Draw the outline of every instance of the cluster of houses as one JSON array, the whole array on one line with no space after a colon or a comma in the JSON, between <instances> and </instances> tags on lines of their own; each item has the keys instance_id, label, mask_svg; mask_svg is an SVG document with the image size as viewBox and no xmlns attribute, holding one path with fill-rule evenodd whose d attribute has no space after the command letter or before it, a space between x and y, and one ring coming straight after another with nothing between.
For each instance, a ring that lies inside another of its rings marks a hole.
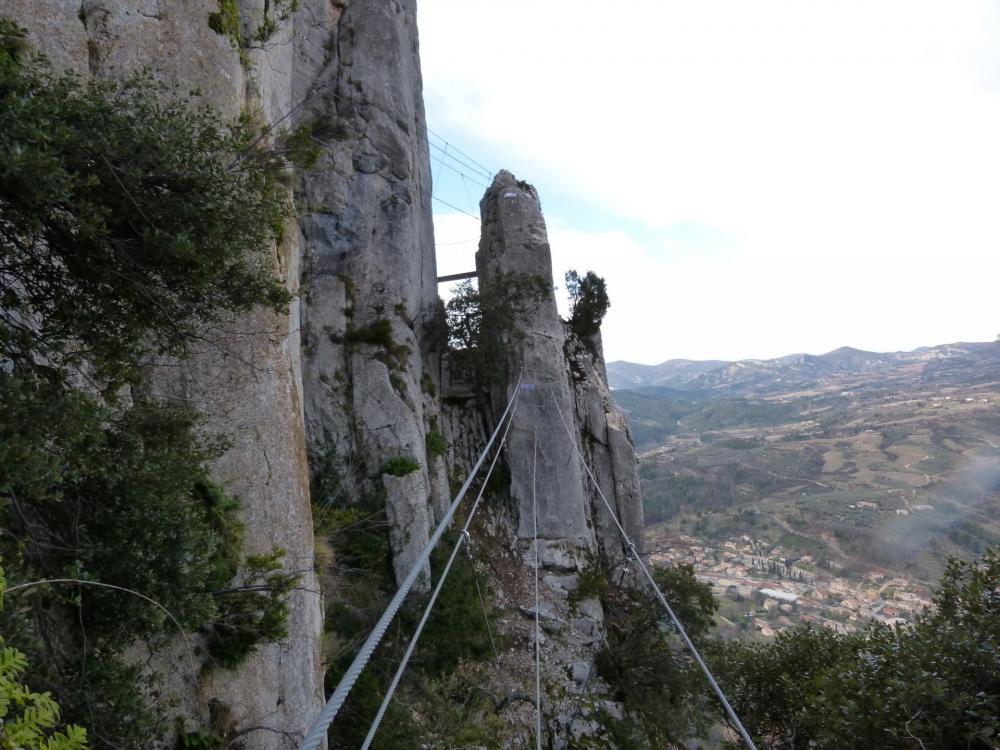
<instances>
[{"instance_id":1,"label":"cluster of houses","mask_svg":"<svg viewBox=\"0 0 1000 750\"><path fill-rule=\"evenodd\" d=\"M726 610L738 612L745 626L760 632L764 637L772 637L781 631L805 624L827 627L841 633L853 632L872 619L893 625L909 622L923 609L932 605L928 593L921 585L882 571L872 571L862 581L855 583L819 567L811 555L788 557L780 546L765 545L747 536L725 540L720 546L711 546L684 534L663 544L650 558L654 563L664 565L691 564L699 580L710 583L719 599L737 603Z\"/></svg>"}]
</instances>

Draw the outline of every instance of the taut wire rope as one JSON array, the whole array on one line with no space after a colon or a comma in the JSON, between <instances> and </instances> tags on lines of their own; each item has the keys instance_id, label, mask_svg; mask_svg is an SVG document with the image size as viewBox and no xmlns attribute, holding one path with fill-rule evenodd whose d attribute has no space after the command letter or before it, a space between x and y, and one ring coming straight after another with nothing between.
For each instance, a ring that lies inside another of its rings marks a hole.
<instances>
[{"instance_id":1,"label":"taut wire rope","mask_svg":"<svg viewBox=\"0 0 1000 750\"><path fill-rule=\"evenodd\" d=\"M481 501L495 466L504 447L517 406L518 391L516 390L513 404L505 431L470 511L449 558L439 577L438 582L426 606L419 622L387 690L363 743L361 750L368 750L376 734L424 628L454 562L464 544L469 537L468 530ZM492 632L489 637L492 643Z\"/></svg>"},{"instance_id":2,"label":"taut wire rope","mask_svg":"<svg viewBox=\"0 0 1000 750\"><path fill-rule=\"evenodd\" d=\"M339 711L351 690L411 588L429 560L430 554L448 526L494 443L517 397L523 373L523 366L512 395L494 431L461 488L404 580L396 592L319 715L300 744L298 750L316 750L326 735L327 730Z\"/></svg>"},{"instance_id":3,"label":"taut wire rope","mask_svg":"<svg viewBox=\"0 0 1000 750\"><path fill-rule=\"evenodd\" d=\"M579 449L573 434L559 405L554 393L549 391L570 442L574 447L587 473L627 546L629 552L640 568L688 649L703 672L720 701L728 717L750 750L757 750L755 745L709 669L670 606L635 546L629 537Z\"/></svg>"},{"instance_id":4,"label":"taut wire rope","mask_svg":"<svg viewBox=\"0 0 1000 750\"><path fill-rule=\"evenodd\" d=\"M540 633L539 562L538 537L536 482L537 460L538 450L536 429L533 436L532 491L534 566L534 629L535 663L536 750L541 750L541 716Z\"/></svg>"}]
</instances>

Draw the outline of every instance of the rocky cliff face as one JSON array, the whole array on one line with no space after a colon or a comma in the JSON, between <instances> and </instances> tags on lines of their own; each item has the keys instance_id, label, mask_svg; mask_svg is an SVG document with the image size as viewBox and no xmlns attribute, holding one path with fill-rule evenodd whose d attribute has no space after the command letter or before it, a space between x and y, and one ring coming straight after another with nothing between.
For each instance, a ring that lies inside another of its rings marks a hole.
<instances>
[{"instance_id":1,"label":"rocky cliff face","mask_svg":"<svg viewBox=\"0 0 1000 750\"><path fill-rule=\"evenodd\" d=\"M599 334L583 341L559 317L555 302L550 250L538 195L532 186L516 180L509 172L500 172L480 203L484 229L476 258L481 292L486 297L503 297L513 308L510 330L501 333L505 383L495 389L494 410L501 407L520 376L521 391L506 451L511 470L511 494L517 506L517 534L522 540L533 536L532 495L536 498L538 538L543 546L572 551L573 556L601 554L611 561L621 559L621 538L581 460L582 456L629 534L638 542L643 519L634 447L623 414L611 404Z\"/></svg>"},{"instance_id":2,"label":"rocky cliff face","mask_svg":"<svg viewBox=\"0 0 1000 750\"><path fill-rule=\"evenodd\" d=\"M505 616L500 627L527 635L534 532L533 500L538 506L538 549L542 566L546 711L558 746L588 730L590 711L616 708L601 697L602 682L589 674L603 635L603 614L597 598L569 599L588 567L620 561L622 543L585 470L584 458L625 527L638 541L641 511L634 453L624 418L610 404L599 338L580 341L559 318L553 293L551 259L537 192L502 171L482 201L483 235L476 261L482 291L510 299L513 324L504 333L487 394L476 388L443 389L439 377L440 343L429 340L437 290L431 207L431 182L413 0L304 0L264 43L246 45L209 27L217 0L8 0L2 11L29 29L31 43L56 65L86 77L117 78L144 67L230 118L249 113L266 127L304 129L319 148L317 164L296 176L296 217L273 256L274 269L300 297L287 316L249 314L206 331L206 346L186 362L149 362L147 386L152 392L193 403L206 415L208 429L229 435L234 445L215 467L216 477L241 499L250 553L284 547L289 568L305 574L292 598L288 640L259 650L242 668L189 675L180 645L157 654L150 667L165 676L163 695L181 713L204 725L224 714L228 729L259 728L243 738L249 748L292 747L322 706L322 604L315 577L309 475L333 471L341 501L385 503L396 579L403 578L450 499L449 476L465 476L520 378L521 390L507 448L511 504L487 510L494 540L509 557L506 573L492 581ZM239 18L245 33L258 28L269 5L265 0L239 0ZM426 446L429 432L442 432L448 444L447 460ZM529 683L526 653L504 656ZM512 736L523 735L532 722L511 713ZM402 461L416 470L392 470Z\"/></svg>"},{"instance_id":3,"label":"rocky cliff face","mask_svg":"<svg viewBox=\"0 0 1000 750\"><path fill-rule=\"evenodd\" d=\"M284 317L254 312L205 330L205 346L184 363L149 362L148 387L152 392L190 402L206 415L206 429L229 436L233 446L213 469L217 480L241 501L248 554L266 553L276 545L286 550L286 567L303 573L301 588L291 596L287 641L260 649L236 670L211 669L194 678L187 668L187 653L180 644L160 652L149 665L164 678L160 695L176 712L207 726L210 712L231 731L258 728L243 738L255 748L283 748L308 725L322 704L322 668L319 647L323 615L313 568L313 543L300 378L297 310ZM209 26L209 14L220 9L213 0L94 0L10 0L0 10L29 30L29 42L56 66L90 78L120 78L147 67L158 78L176 85L178 92L198 91L193 104L206 103L230 119L247 112L262 125L277 123L293 106L293 51L290 24L282 24L266 42L245 50ZM287 231L288 240L273 252L274 268L294 294L299 288L299 251L297 231ZM240 2L240 20L247 29L257 28L264 14L264 0Z\"/></svg>"},{"instance_id":4,"label":"rocky cliff face","mask_svg":"<svg viewBox=\"0 0 1000 750\"><path fill-rule=\"evenodd\" d=\"M322 157L304 180L298 196L304 253L302 312L302 332L308 444L312 456L338 468L343 493L355 498L385 495L397 580L403 579L429 536L433 502L446 502L448 491L443 459L429 460L424 439L438 411L433 386L424 372L423 326L437 299L431 203L431 177L422 99L414 3L355 0L341 13L324 13L325 1L308 0L297 18L301 39L325 37L323 57L300 57L301 96L308 99L298 118L322 144ZM419 469L399 477L380 469L398 458L417 462Z\"/></svg>"},{"instance_id":5,"label":"rocky cliff face","mask_svg":"<svg viewBox=\"0 0 1000 750\"><path fill-rule=\"evenodd\" d=\"M641 541L642 509L634 448L624 416L611 404L599 336L581 340L559 316L554 295L550 248L536 189L501 171L481 201L482 235L476 259L485 328L491 328L485 317L492 314L504 317L498 328L493 325L487 422L495 423L513 391L520 388L505 454L510 473L509 506L491 509L491 525L512 557L506 575L494 581L501 607L525 617L505 620L507 637L532 639L535 521L542 582L538 612L542 623L544 713L554 748L599 731L593 717L599 712L620 717L620 707L606 698L607 687L597 675L594 662L604 638L604 615L600 601L592 592L580 591L581 581L597 569L614 570L626 556L618 529L587 472L588 466L623 526L637 544ZM447 433L459 447L452 456L464 469L471 444L484 432L481 415L473 399L458 398L445 409ZM527 668L523 655L508 659L507 669L524 675Z\"/></svg>"}]
</instances>

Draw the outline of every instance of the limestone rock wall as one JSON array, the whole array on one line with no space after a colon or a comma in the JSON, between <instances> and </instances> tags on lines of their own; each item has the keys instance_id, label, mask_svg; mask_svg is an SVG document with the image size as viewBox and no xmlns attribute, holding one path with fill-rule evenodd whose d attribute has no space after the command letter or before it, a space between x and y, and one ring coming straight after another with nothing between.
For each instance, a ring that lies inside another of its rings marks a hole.
<instances>
[{"instance_id":1,"label":"limestone rock wall","mask_svg":"<svg viewBox=\"0 0 1000 750\"><path fill-rule=\"evenodd\" d=\"M595 661L604 641L605 619L600 599L575 594L588 567L601 566L615 586L623 584L625 548L613 519L588 475L588 467L632 540L641 545L642 509L635 451L625 418L611 402L599 335L581 340L559 316L554 295L550 249L538 195L530 186L502 170L479 204L484 227L476 259L488 358L488 404L462 393L445 398L445 424L454 472L463 476L521 380L504 458L509 469L510 504L490 504L486 525L503 544L494 552L495 560L510 556L506 577L493 582L501 609L522 616L500 620L502 631L510 640L533 639L534 507L537 503L538 555L541 570L540 603L543 704L547 741L554 749L575 746L585 737L600 743L599 714L621 717L623 708L608 695L609 688L596 673ZM522 657L507 655L505 666L528 686L534 680ZM513 718L514 731L522 729Z\"/></svg>"},{"instance_id":2,"label":"limestone rock wall","mask_svg":"<svg viewBox=\"0 0 1000 750\"><path fill-rule=\"evenodd\" d=\"M343 9L331 9L328 0L305 0L296 20L300 39L324 38L321 56L313 43L298 52L297 97L306 101L295 117L323 146L319 162L304 178L298 196L303 249L302 337L307 437L311 456L334 453L347 496L384 495L390 522L393 562L398 580L404 576L427 539L434 508L447 498L447 478L442 460L428 461L424 438L438 417L433 376L424 372L423 322L437 297L431 202L431 182L413 0L355 0ZM405 477L378 476L384 463L400 456L416 460L420 469Z\"/></svg>"},{"instance_id":3,"label":"limestone rock wall","mask_svg":"<svg viewBox=\"0 0 1000 750\"><path fill-rule=\"evenodd\" d=\"M567 329L565 348L574 400L574 417L579 436L579 445L589 467L619 521L635 544L641 546L643 522L641 491L634 443L624 414L611 402L600 333L584 341ZM627 551L615 522L591 480L587 485L597 544L603 564L613 567L626 557Z\"/></svg>"},{"instance_id":4,"label":"limestone rock wall","mask_svg":"<svg viewBox=\"0 0 1000 750\"><path fill-rule=\"evenodd\" d=\"M476 262L481 294L506 299L515 312L498 346L496 369L504 375L493 387L492 404L495 418L499 415L520 376L523 383L506 450L511 471L511 493L517 508L517 535L524 540L533 536L532 491L537 502L538 534L545 547L576 548L573 554L599 551L606 562L620 560L623 551L619 534L580 459L582 455L627 532L637 545L641 542L642 508L634 445L624 415L611 403L600 335L582 341L560 318L555 302L550 248L538 195L533 188L504 170L497 175L480 204L484 227Z\"/></svg>"},{"instance_id":5,"label":"limestone rock wall","mask_svg":"<svg viewBox=\"0 0 1000 750\"><path fill-rule=\"evenodd\" d=\"M476 263L481 294L509 301L515 312L516 323L501 338L497 365L506 368L506 382L494 389L494 409L499 416L521 375L521 390L508 441L507 455L511 471L511 493L519 512L517 530L521 539L533 536L533 502L537 504L538 538L587 551L593 547L589 509L584 486L584 476L574 442L568 438L560 414L571 424L574 409L563 349L565 337L553 290L550 250L538 195L529 184L517 181L508 171L498 173L480 204L483 227Z\"/></svg>"},{"instance_id":6,"label":"limestone rock wall","mask_svg":"<svg viewBox=\"0 0 1000 750\"><path fill-rule=\"evenodd\" d=\"M488 398L473 390L442 391L437 344L427 339L437 291L431 204L431 174L421 88L415 0L300 0L297 11L266 44L241 49L207 25L218 0L5 0L3 11L30 29L30 41L57 65L85 76L118 77L145 66L183 91L195 90L226 117L252 111L263 123L308 130L319 149L318 163L295 178L296 219L272 262L299 300L285 317L256 312L206 330L206 346L186 362L150 362L148 384L155 393L191 401L207 416L208 428L231 435L234 447L219 461L214 474L242 500L250 553L285 547L289 567L303 574L302 588L292 596L288 640L260 650L243 668L190 676L180 644L158 656L154 668L169 675L163 695L184 715L206 723L211 702L223 707L232 727L261 727L244 738L247 747L268 750L292 746L322 706L322 607L314 572L308 469L333 461L345 497L386 503L396 577L404 576L450 499L449 481L462 481L521 377L522 385L507 448L511 504L489 508L491 524L512 562L501 601L511 628L526 635L533 616L520 592L530 591L534 499L538 508L539 554L543 567L544 675L553 703L546 708L559 747L590 724L572 721L581 691L598 694L603 683L588 676L603 635L603 613L598 599L568 602L583 570L595 561L618 562L622 545L585 472L581 453L637 543L642 520L634 451L624 418L610 403L599 340L577 340L559 318L553 293L550 251L538 195L532 187L501 171L481 202L483 232L476 263L482 291L506 294L519 284L528 294L515 297L517 325L504 336ZM240 16L248 30L259 24L266 0L239 0ZM414 460L419 469L399 477L381 472L387 461L404 457ZM449 447L446 457L427 455L427 433L441 431ZM614 705L599 696L593 704L613 713Z\"/></svg>"},{"instance_id":7,"label":"limestone rock wall","mask_svg":"<svg viewBox=\"0 0 1000 750\"><path fill-rule=\"evenodd\" d=\"M313 571L313 539L303 421L303 402L299 375L298 310L283 316L258 311L206 328L204 347L185 362L150 362L147 386L152 392L191 402L206 416L206 429L230 436L233 446L214 466L215 478L241 500L248 554L263 553L278 545L287 551L286 566L302 574L301 588L290 596L289 639L259 650L237 670L210 669L195 678L188 669L187 654L180 643L157 654L149 666L165 677L160 695L178 713L206 726L210 701L232 731L258 727L242 739L249 746L266 750L288 747L303 732L323 704L320 647L322 608ZM178 93L201 92L193 99L211 106L227 119L249 111L263 123L276 123L293 107L293 54L290 24L284 24L265 44L242 52L226 37L209 28L208 15L220 6L213 0L5 0L0 11L28 28L30 45L47 56L54 66L87 77L118 78L144 68L160 79L176 84ZM272 253L275 270L295 293L299 282L299 243L296 231L289 231L287 242ZM248 28L255 28L264 13L264 0L241 0L239 14Z\"/></svg>"}]
</instances>

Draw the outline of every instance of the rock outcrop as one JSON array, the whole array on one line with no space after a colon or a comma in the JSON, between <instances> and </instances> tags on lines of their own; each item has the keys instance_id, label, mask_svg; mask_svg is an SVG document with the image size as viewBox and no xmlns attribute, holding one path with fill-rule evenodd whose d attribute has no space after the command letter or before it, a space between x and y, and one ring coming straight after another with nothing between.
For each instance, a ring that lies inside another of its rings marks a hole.
<instances>
[{"instance_id":1,"label":"rock outcrop","mask_svg":"<svg viewBox=\"0 0 1000 750\"><path fill-rule=\"evenodd\" d=\"M301 57L300 95L306 102L296 117L323 144L319 163L305 176L297 196L304 253L302 311L302 333L308 445L312 456L334 453L344 491L355 498L384 494L391 527L393 562L398 581L404 577L429 535L436 489L438 506L448 492L442 459L429 460L424 439L438 410L424 367L423 322L437 299L429 159L423 108L414 3L356 0L339 14L326 12L327 0L307 0L296 18L301 38L327 35L323 57ZM371 480L387 462L404 457L419 465L412 475Z\"/></svg>"},{"instance_id":2,"label":"rock outcrop","mask_svg":"<svg viewBox=\"0 0 1000 750\"><path fill-rule=\"evenodd\" d=\"M552 281L550 250L538 195L532 186L517 181L508 171L499 173L481 202L482 235L476 261L481 295L511 309L512 330L502 331L496 345L506 371L506 387L500 388L495 407L504 408L509 393L520 377L521 390L508 441L507 457L511 470L511 493L518 510L518 535L525 539L533 536L533 500L537 502L538 537L546 542L588 550L593 546L583 474L575 442L569 439L562 419L571 420L574 410L564 353L565 331L557 310Z\"/></svg>"},{"instance_id":3,"label":"rock outcrop","mask_svg":"<svg viewBox=\"0 0 1000 750\"><path fill-rule=\"evenodd\" d=\"M498 174L481 202L483 232L476 260L483 299L503 300L490 305L510 308L509 320L495 345L504 362L493 365L505 374L501 385L494 388L494 413L506 403L506 398L520 378L521 390L506 451L511 470L511 494L517 507L517 535L524 540L534 535L532 503L537 502L537 526L543 559L562 566L561 556L601 551L610 561L621 559L621 537L587 472L588 467L632 539L640 541L642 510L634 448L624 415L611 404L599 334L583 340L559 317L554 294L551 255L538 196L534 188L504 171Z\"/></svg>"},{"instance_id":4,"label":"rock outcrop","mask_svg":"<svg viewBox=\"0 0 1000 750\"><path fill-rule=\"evenodd\" d=\"M483 316L483 346L488 347L479 381L491 393L485 404L468 397L448 400L445 412L446 434L456 443L452 457L461 473L471 459L467 445L484 432L479 407L486 406L487 422L495 424L512 393L519 389L505 452L510 478L510 505L492 509L492 524L499 526L498 536L508 535L517 568L507 579L495 582L503 609L517 609L524 618L507 622L507 636L533 639L534 603L525 600L533 590L536 519L542 602L539 607L545 716L553 747L561 748L599 731L598 713L621 716L621 708L607 697L608 687L597 674L595 661L604 639L604 613L598 597L579 590L583 579L598 570L614 574L618 584L626 549L617 526L590 476L591 472L622 526L637 545L641 543L642 511L635 451L624 416L611 404L599 334L582 340L558 315L554 294L551 255L538 195L534 188L504 171L497 175L480 204L483 228L476 260ZM526 665L513 658L508 666L515 673Z\"/></svg>"}]
</instances>

